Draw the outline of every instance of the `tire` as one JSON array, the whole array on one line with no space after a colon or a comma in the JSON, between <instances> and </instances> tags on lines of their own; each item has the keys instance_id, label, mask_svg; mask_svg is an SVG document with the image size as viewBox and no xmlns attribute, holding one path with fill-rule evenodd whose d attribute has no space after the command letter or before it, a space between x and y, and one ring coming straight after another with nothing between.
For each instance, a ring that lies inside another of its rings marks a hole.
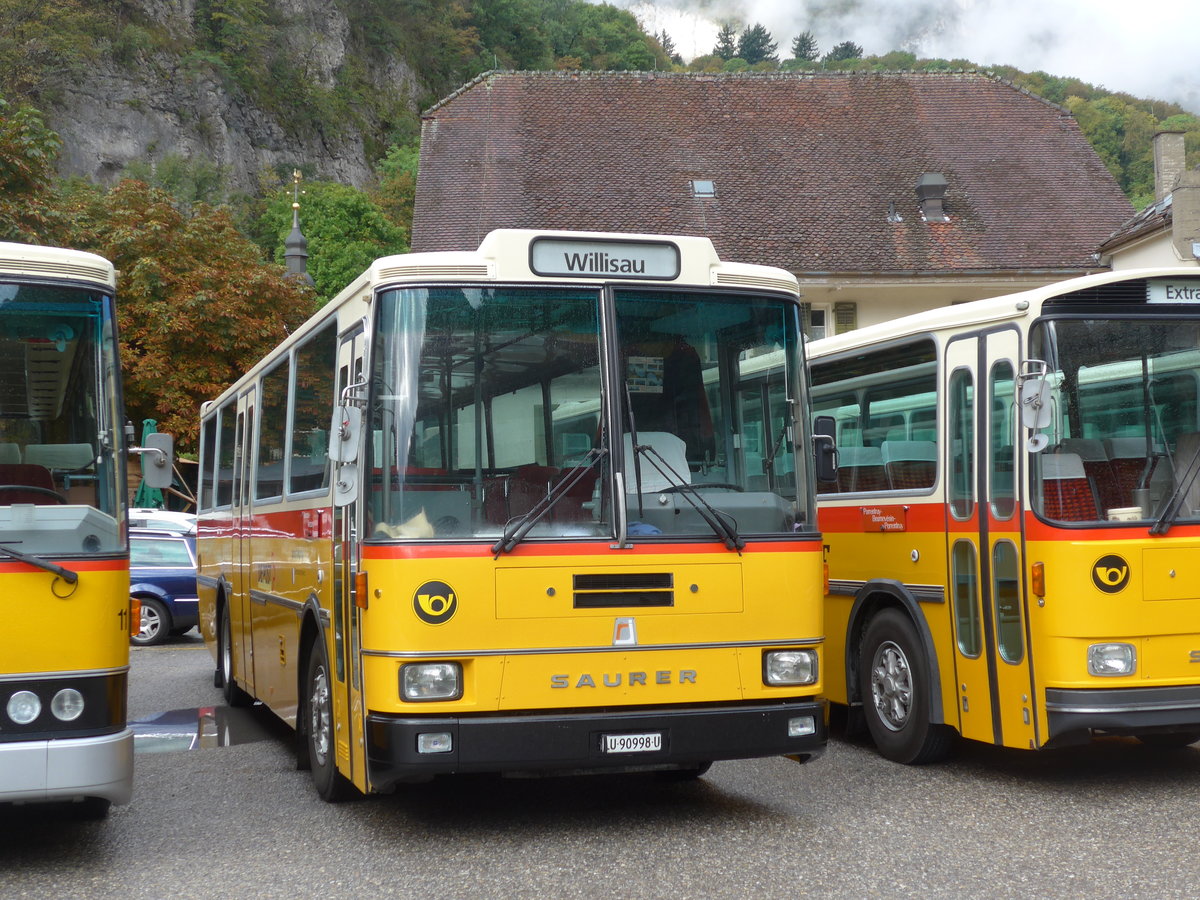
<instances>
[{"instance_id":1,"label":"tire","mask_svg":"<svg viewBox=\"0 0 1200 900\"><path fill-rule=\"evenodd\" d=\"M233 673L232 645L231 640L231 622L227 604L221 606L219 633L219 676L223 695L227 705L231 707L245 707L253 704L253 698L237 685Z\"/></svg>"},{"instance_id":2,"label":"tire","mask_svg":"<svg viewBox=\"0 0 1200 900\"><path fill-rule=\"evenodd\" d=\"M905 764L923 764L943 759L952 749L955 735L952 729L930 722L930 676L915 627L907 616L895 609L885 609L872 618L866 629L860 650L859 681L866 725L880 754L890 760Z\"/></svg>"},{"instance_id":3,"label":"tire","mask_svg":"<svg viewBox=\"0 0 1200 900\"><path fill-rule=\"evenodd\" d=\"M320 797L328 802L339 802L350 797L353 786L336 769L336 744L330 672L324 645L319 634L312 642L308 656L302 701L302 719L307 759L315 788Z\"/></svg>"},{"instance_id":4,"label":"tire","mask_svg":"<svg viewBox=\"0 0 1200 900\"><path fill-rule=\"evenodd\" d=\"M160 644L166 641L171 632L171 622L170 615L165 605L159 600L143 596L140 600L141 612L141 626L138 634L131 637L131 643L140 646L148 646Z\"/></svg>"}]
</instances>

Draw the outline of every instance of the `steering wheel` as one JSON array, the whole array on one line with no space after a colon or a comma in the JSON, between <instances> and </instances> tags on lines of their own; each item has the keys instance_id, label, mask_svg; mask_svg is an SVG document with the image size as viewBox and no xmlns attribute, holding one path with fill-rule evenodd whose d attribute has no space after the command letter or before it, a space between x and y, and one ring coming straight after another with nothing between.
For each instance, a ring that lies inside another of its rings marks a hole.
<instances>
[{"instance_id":1,"label":"steering wheel","mask_svg":"<svg viewBox=\"0 0 1200 900\"><path fill-rule=\"evenodd\" d=\"M0 485L0 494L7 492L28 492L50 497L55 500L60 504L65 505L69 503L68 499L62 494L52 489L38 486L22 485Z\"/></svg>"}]
</instances>

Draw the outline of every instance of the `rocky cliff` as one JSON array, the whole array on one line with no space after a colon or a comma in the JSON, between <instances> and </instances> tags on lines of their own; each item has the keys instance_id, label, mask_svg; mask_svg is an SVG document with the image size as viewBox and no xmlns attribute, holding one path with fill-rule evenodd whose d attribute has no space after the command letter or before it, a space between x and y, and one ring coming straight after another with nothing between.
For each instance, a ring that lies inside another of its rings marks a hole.
<instances>
[{"instance_id":1,"label":"rocky cliff","mask_svg":"<svg viewBox=\"0 0 1200 900\"><path fill-rule=\"evenodd\" d=\"M254 193L264 168L282 172L301 166L314 177L361 187L370 180L382 133L374 133L374 154L366 149L379 122L371 120L371 111L355 110L356 121L330 121L308 113L300 122L286 112L264 109L212 56L197 52L197 10L206 0L136 0L141 29L155 38L132 54L103 51L89 65L86 75L61 88L53 101L43 105L49 124L64 138L59 172L111 184L135 161L152 164L171 156L221 166L226 191ZM277 50L288 57L309 91L333 91L349 64L392 106L414 111L421 87L413 72L395 58L372 58L369 50L355 45L349 21L332 0L270 0Z\"/></svg>"}]
</instances>

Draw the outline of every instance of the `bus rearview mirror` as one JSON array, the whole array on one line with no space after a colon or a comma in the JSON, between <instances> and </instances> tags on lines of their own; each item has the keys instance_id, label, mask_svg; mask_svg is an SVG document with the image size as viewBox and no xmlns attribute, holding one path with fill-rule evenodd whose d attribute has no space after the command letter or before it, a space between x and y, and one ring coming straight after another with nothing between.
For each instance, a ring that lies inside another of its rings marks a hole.
<instances>
[{"instance_id":1,"label":"bus rearview mirror","mask_svg":"<svg viewBox=\"0 0 1200 900\"><path fill-rule=\"evenodd\" d=\"M331 427L328 456L336 463L351 463L357 460L362 418L362 410L356 406L342 405L334 408L334 414Z\"/></svg>"}]
</instances>

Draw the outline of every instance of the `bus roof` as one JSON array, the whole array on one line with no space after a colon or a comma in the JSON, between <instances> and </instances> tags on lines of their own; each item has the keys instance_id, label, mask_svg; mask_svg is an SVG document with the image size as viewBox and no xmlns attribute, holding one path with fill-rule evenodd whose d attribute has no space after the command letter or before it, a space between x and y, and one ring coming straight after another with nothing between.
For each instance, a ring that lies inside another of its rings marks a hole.
<instances>
[{"instance_id":1,"label":"bus roof","mask_svg":"<svg viewBox=\"0 0 1200 900\"><path fill-rule=\"evenodd\" d=\"M805 349L809 360L843 351L925 333L962 330L1009 319L1035 317L1040 314L1043 303L1053 298L1103 285L1146 278L1186 278L1200 282L1200 267L1185 267L1133 269L1111 271L1055 282L1035 288L985 299L928 310L871 325L845 333L809 342Z\"/></svg>"},{"instance_id":2,"label":"bus roof","mask_svg":"<svg viewBox=\"0 0 1200 900\"><path fill-rule=\"evenodd\" d=\"M115 288L115 270L111 262L96 254L70 249L6 242L0 242L0 278L15 276L25 278L53 278L92 282L106 285L111 289Z\"/></svg>"},{"instance_id":3,"label":"bus roof","mask_svg":"<svg viewBox=\"0 0 1200 900\"><path fill-rule=\"evenodd\" d=\"M607 271L548 266L533 249L540 244L561 246L576 256L586 256L589 251L604 254L606 247L616 252L621 248L677 247L680 264L674 272L648 273L645 279L665 282L783 290L793 293L798 292L798 281L795 275L782 268L752 264L722 262L708 237L680 235L586 232L527 229L498 229L487 233L477 250L411 253L380 258L369 269L371 283L415 281L432 278L450 278L467 281L522 281L542 277L559 277L577 281L601 283L622 277L615 257L605 257L601 260L613 264Z\"/></svg>"}]
</instances>

